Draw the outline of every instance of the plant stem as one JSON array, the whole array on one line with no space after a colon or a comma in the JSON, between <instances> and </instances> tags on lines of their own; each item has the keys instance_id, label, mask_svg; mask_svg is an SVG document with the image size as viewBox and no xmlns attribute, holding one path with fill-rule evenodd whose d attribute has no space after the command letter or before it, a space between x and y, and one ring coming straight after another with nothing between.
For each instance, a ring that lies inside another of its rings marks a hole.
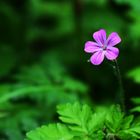
<instances>
[{"instance_id":1,"label":"plant stem","mask_svg":"<svg viewBox=\"0 0 140 140\"><path fill-rule=\"evenodd\" d=\"M121 106L122 110L125 111L125 98L123 85L122 80L120 69L118 63L116 59L114 60L115 66L116 67L114 67L116 72L117 80L118 78L119 89L119 93L117 97L118 101Z\"/></svg>"}]
</instances>

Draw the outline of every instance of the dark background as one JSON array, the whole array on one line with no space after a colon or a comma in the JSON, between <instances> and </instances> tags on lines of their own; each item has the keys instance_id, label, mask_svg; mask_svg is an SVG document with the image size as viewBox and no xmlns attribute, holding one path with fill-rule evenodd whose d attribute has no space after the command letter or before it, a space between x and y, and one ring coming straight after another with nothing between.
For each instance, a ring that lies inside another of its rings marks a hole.
<instances>
[{"instance_id":1,"label":"dark background","mask_svg":"<svg viewBox=\"0 0 140 140\"><path fill-rule=\"evenodd\" d=\"M106 30L108 34L115 31L120 35L122 42L117 46L120 50L120 54L118 58L118 62L120 67L125 91L126 103L126 108L129 109L133 107L133 105L130 99L139 95L140 85L139 87L140 78L136 80L140 75L140 71L130 73L133 68L135 71L140 64L140 0L19 0L1 0L0 3L0 140L22 140L24 137L26 132L43 124L56 121L56 105L62 103L78 101L94 105L108 104L112 104L116 103L116 98L119 91L117 79L114 73L113 62L106 60L99 66L95 66L87 62L90 56L84 52L84 45L86 41L93 40L92 35L94 32L102 28Z\"/></svg>"}]
</instances>

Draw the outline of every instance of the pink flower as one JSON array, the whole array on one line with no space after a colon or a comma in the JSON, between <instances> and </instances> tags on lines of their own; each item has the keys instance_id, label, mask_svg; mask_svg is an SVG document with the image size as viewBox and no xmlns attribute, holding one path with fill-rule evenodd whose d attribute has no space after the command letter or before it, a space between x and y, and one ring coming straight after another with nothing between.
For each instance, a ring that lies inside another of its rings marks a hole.
<instances>
[{"instance_id":1,"label":"pink flower","mask_svg":"<svg viewBox=\"0 0 140 140\"><path fill-rule=\"evenodd\" d=\"M114 46L121 42L121 38L119 36L116 32L112 32L109 36L110 37L106 38L106 31L103 29L102 29L98 31L93 34L93 37L96 42L91 41L87 41L85 44L85 46L84 51L88 53L92 53L92 55L90 59L91 63L95 65L98 65L102 63L105 57L109 60L114 60L118 57L119 53L119 49L115 47Z\"/></svg>"}]
</instances>

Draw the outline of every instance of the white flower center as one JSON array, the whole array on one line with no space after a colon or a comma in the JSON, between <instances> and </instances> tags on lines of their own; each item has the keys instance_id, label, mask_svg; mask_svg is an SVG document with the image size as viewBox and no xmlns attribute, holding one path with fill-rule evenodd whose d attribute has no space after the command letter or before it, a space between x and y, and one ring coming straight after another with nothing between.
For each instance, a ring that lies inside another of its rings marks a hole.
<instances>
[{"instance_id":1,"label":"white flower center","mask_svg":"<svg viewBox=\"0 0 140 140\"><path fill-rule=\"evenodd\" d=\"M105 45L102 46L103 50L106 50L107 46Z\"/></svg>"}]
</instances>

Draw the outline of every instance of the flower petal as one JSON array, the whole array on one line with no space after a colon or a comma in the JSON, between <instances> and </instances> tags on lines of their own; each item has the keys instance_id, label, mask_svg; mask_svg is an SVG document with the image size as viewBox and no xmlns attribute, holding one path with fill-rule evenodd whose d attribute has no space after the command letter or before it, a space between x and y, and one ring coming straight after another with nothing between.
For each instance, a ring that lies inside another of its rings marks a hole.
<instances>
[{"instance_id":1,"label":"flower petal","mask_svg":"<svg viewBox=\"0 0 140 140\"><path fill-rule=\"evenodd\" d=\"M107 46L114 46L119 43L121 42L121 38L119 36L116 32L114 32L110 34L107 40Z\"/></svg>"},{"instance_id":2,"label":"flower petal","mask_svg":"<svg viewBox=\"0 0 140 140\"><path fill-rule=\"evenodd\" d=\"M103 51L99 51L95 53L91 56L90 60L92 64L97 65L101 64L103 62L104 58L104 56L105 52Z\"/></svg>"},{"instance_id":3,"label":"flower petal","mask_svg":"<svg viewBox=\"0 0 140 140\"><path fill-rule=\"evenodd\" d=\"M93 34L93 37L97 43L101 46L105 44L106 40L106 31L103 29L102 29L98 31Z\"/></svg>"},{"instance_id":4,"label":"flower petal","mask_svg":"<svg viewBox=\"0 0 140 140\"><path fill-rule=\"evenodd\" d=\"M97 51L101 50L101 49L97 43L95 42L89 41L85 43L85 46L84 51L88 53L93 53Z\"/></svg>"},{"instance_id":5,"label":"flower petal","mask_svg":"<svg viewBox=\"0 0 140 140\"><path fill-rule=\"evenodd\" d=\"M112 60L116 59L118 57L119 53L119 49L115 47L107 47L107 49L105 55L107 59Z\"/></svg>"}]
</instances>

